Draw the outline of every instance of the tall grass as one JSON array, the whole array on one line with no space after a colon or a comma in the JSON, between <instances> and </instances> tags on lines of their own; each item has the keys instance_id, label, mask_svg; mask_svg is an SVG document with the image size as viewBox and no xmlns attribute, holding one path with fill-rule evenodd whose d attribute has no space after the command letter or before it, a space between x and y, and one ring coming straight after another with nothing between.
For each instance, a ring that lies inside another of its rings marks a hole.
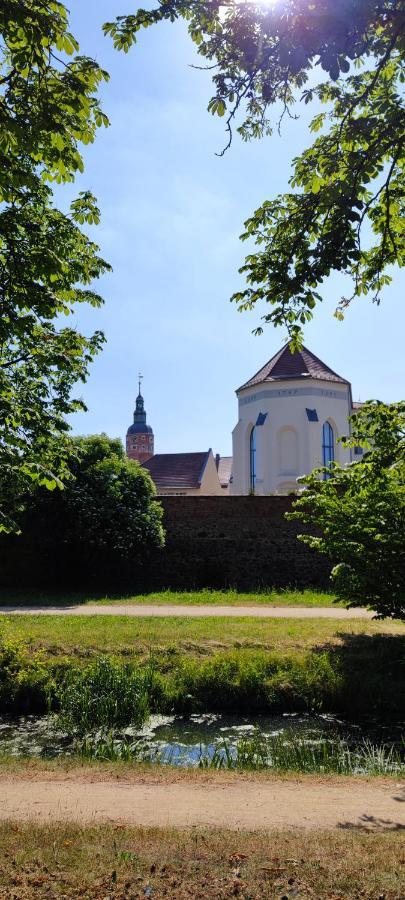
<instances>
[{"instance_id":1,"label":"tall grass","mask_svg":"<svg viewBox=\"0 0 405 900\"><path fill-rule=\"evenodd\" d=\"M255 712L313 710L333 708L333 701L340 688L340 671L332 665L328 653L308 654L303 657L282 655L278 653L240 649L217 654L207 659L197 659L189 657L178 658L173 666L168 665L166 671L157 673L154 688L154 709L164 712L224 711L240 714L251 714Z\"/></svg>"},{"instance_id":2,"label":"tall grass","mask_svg":"<svg viewBox=\"0 0 405 900\"><path fill-rule=\"evenodd\" d=\"M233 742L222 740L210 748L200 748L197 766L202 769L245 771L263 771L290 772L314 774L364 775L393 775L401 776L405 775L405 766L400 753L394 746L375 745L366 740L352 749L340 738L312 740L299 736L295 732L287 731L280 735L269 737L257 732L250 737L244 737ZM127 738L118 736L112 731L86 736L76 747L76 751L82 758L108 761L145 762L162 764L193 765L186 753L175 756L169 746L163 750L148 747L143 741L131 741Z\"/></svg>"},{"instance_id":3,"label":"tall grass","mask_svg":"<svg viewBox=\"0 0 405 900\"><path fill-rule=\"evenodd\" d=\"M201 768L255 771L259 770L272 769L282 772L294 772L314 774L371 775L405 774L405 766L398 751L394 746L374 745L366 740L354 748L350 748L345 741L338 738L313 741L300 737L295 732L286 732L269 738L257 733L250 738L244 737L231 746L227 740L216 745L214 752L202 754L199 763Z\"/></svg>"},{"instance_id":4,"label":"tall grass","mask_svg":"<svg viewBox=\"0 0 405 900\"><path fill-rule=\"evenodd\" d=\"M57 691L57 698L60 706L59 717L61 725L69 731L74 729L83 735L96 727L124 727L130 724L142 725L149 713L149 700L153 678L152 666L139 669L123 665L107 658L101 658L94 663L81 669L76 668L69 670Z\"/></svg>"},{"instance_id":5,"label":"tall grass","mask_svg":"<svg viewBox=\"0 0 405 900\"><path fill-rule=\"evenodd\" d=\"M404 720L405 674L404 660L405 638L401 635L342 635L341 647L328 644L320 649L295 651L283 647L270 650L253 646L219 650L210 646L210 655L198 655L194 643L187 651L179 642L160 647L158 640L149 642L157 648L153 663L137 660L133 646L125 657L96 655L97 663L82 665L85 648L80 644L80 633L74 655L51 657L9 628L0 637L0 714L14 715L45 712L49 706L54 712L60 710L66 724L81 728L83 733L94 727L120 727L124 724L143 722L148 710L159 713L225 712L248 715L278 712L323 711L339 713L352 719L367 716L387 721ZM100 646L106 644L111 625L108 621L99 635ZM127 623L128 639L133 637L133 625Z\"/></svg>"},{"instance_id":6,"label":"tall grass","mask_svg":"<svg viewBox=\"0 0 405 900\"><path fill-rule=\"evenodd\" d=\"M143 761L159 761L157 754L150 753L145 753L145 747L138 741L131 742L127 737L120 738L112 729L106 730L101 729L97 734L87 734L76 742L75 750L77 755L87 760L110 761L121 761L129 763Z\"/></svg>"}]
</instances>

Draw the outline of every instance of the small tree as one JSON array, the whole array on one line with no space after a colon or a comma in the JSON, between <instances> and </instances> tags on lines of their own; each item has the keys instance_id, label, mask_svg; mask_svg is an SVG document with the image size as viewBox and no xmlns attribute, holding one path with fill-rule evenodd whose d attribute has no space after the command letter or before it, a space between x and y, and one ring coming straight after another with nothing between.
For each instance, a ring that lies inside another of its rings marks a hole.
<instances>
[{"instance_id":1,"label":"small tree","mask_svg":"<svg viewBox=\"0 0 405 900\"><path fill-rule=\"evenodd\" d=\"M70 478L62 491L50 492L40 486L28 497L26 510L20 519L21 537L3 537L3 542L10 545L19 563L19 569L25 581L32 565L35 580L73 581L77 583L90 579L101 583L112 577L117 584L122 577L132 576L138 568L142 568L152 549L163 545L162 509L156 498L155 488L148 472L136 462L126 458L121 441L102 435L73 438L68 463Z\"/></svg>"},{"instance_id":2,"label":"small tree","mask_svg":"<svg viewBox=\"0 0 405 900\"><path fill-rule=\"evenodd\" d=\"M388 405L370 400L351 419L351 436L341 440L345 446L353 448L359 446L364 450L362 457L345 468L335 464L332 471L322 467L300 480L307 488L293 504L294 510L288 517L320 529L321 535L305 534L299 535L299 539L329 557L334 563L331 574L332 585L336 595L350 606L372 606L379 618L387 617L405 618L405 401Z\"/></svg>"}]
</instances>

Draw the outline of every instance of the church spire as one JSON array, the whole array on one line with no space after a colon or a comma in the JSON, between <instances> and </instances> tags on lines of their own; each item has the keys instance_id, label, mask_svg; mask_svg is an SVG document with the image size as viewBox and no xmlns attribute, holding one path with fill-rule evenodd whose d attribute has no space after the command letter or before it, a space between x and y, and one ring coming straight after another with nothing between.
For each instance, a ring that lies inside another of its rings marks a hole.
<instances>
[{"instance_id":1,"label":"church spire","mask_svg":"<svg viewBox=\"0 0 405 900\"><path fill-rule=\"evenodd\" d=\"M127 456L140 462L144 462L154 454L154 437L152 428L146 422L146 412L144 406L144 399L141 393L141 387L143 376L140 372L138 375L138 395L136 399L133 417L133 424L128 429L126 439L126 448Z\"/></svg>"},{"instance_id":2,"label":"church spire","mask_svg":"<svg viewBox=\"0 0 405 900\"><path fill-rule=\"evenodd\" d=\"M144 409L144 401L143 397L141 393L141 384L143 377L139 372L138 377L138 395L136 399L136 404L134 414L134 423L142 423L146 424L146 413Z\"/></svg>"}]
</instances>

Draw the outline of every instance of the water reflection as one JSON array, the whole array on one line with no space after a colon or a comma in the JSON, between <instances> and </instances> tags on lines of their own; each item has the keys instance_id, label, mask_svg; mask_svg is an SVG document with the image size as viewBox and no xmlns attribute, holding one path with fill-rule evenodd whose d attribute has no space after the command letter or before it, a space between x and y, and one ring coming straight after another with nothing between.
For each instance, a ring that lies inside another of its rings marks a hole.
<instances>
[{"instance_id":1,"label":"water reflection","mask_svg":"<svg viewBox=\"0 0 405 900\"><path fill-rule=\"evenodd\" d=\"M211 755L219 742L225 741L232 749L241 738L259 733L265 738L281 735L285 732L294 733L300 740L314 744L323 740L344 740L349 748L354 749L365 740L378 744L394 745L400 750L403 727L399 725L387 727L371 722L353 724L328 714L315 714L289 713L281 715L250 717L227 716L207 713L192 715L188 717L153 715L143 728L129 727L114 735L116 739L136 743L142 755L179 765L197 765L202 755ZM55 716L38 717L24 716L17 719L0 718L0 752L16 756L52 757L72 754L75 750L75 737L62 732Z\"/></svg>"}]
</instances>

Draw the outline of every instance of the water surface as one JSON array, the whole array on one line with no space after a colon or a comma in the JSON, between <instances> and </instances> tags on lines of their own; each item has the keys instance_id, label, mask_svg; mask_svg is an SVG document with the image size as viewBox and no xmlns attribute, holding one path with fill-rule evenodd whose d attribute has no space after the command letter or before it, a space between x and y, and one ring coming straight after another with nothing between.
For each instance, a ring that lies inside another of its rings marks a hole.
<instances>
[{"instance_id":1,"label":"water surface","mask_svg":"<svg viewBox=\"0 0 405 900\"><path fill-rule=\"evenodd\" d=\"M354 749L366 740L376 744L395 745L399 750L404 729L401 725L379 726L372 722L359 724L350 723L328 714L318 714L288 713L281 715L249 717L241 717L206 713L187 716L173 716L153 715L142 728L129 727L113 734L116 741L135 743L141 756L177 765L197 766L202 756L211 756L217 746L225 741L232 751L240 739L259 733L265 738L293 734L304 742L315 744L326 738L332 742L344 740L350 749ZM74 754L76 737L67 734L60 728L56 715L45 716L24 716L13 719L0 716L0 752L14 756L53 757Z\"/></svg>"}]
</instances>

